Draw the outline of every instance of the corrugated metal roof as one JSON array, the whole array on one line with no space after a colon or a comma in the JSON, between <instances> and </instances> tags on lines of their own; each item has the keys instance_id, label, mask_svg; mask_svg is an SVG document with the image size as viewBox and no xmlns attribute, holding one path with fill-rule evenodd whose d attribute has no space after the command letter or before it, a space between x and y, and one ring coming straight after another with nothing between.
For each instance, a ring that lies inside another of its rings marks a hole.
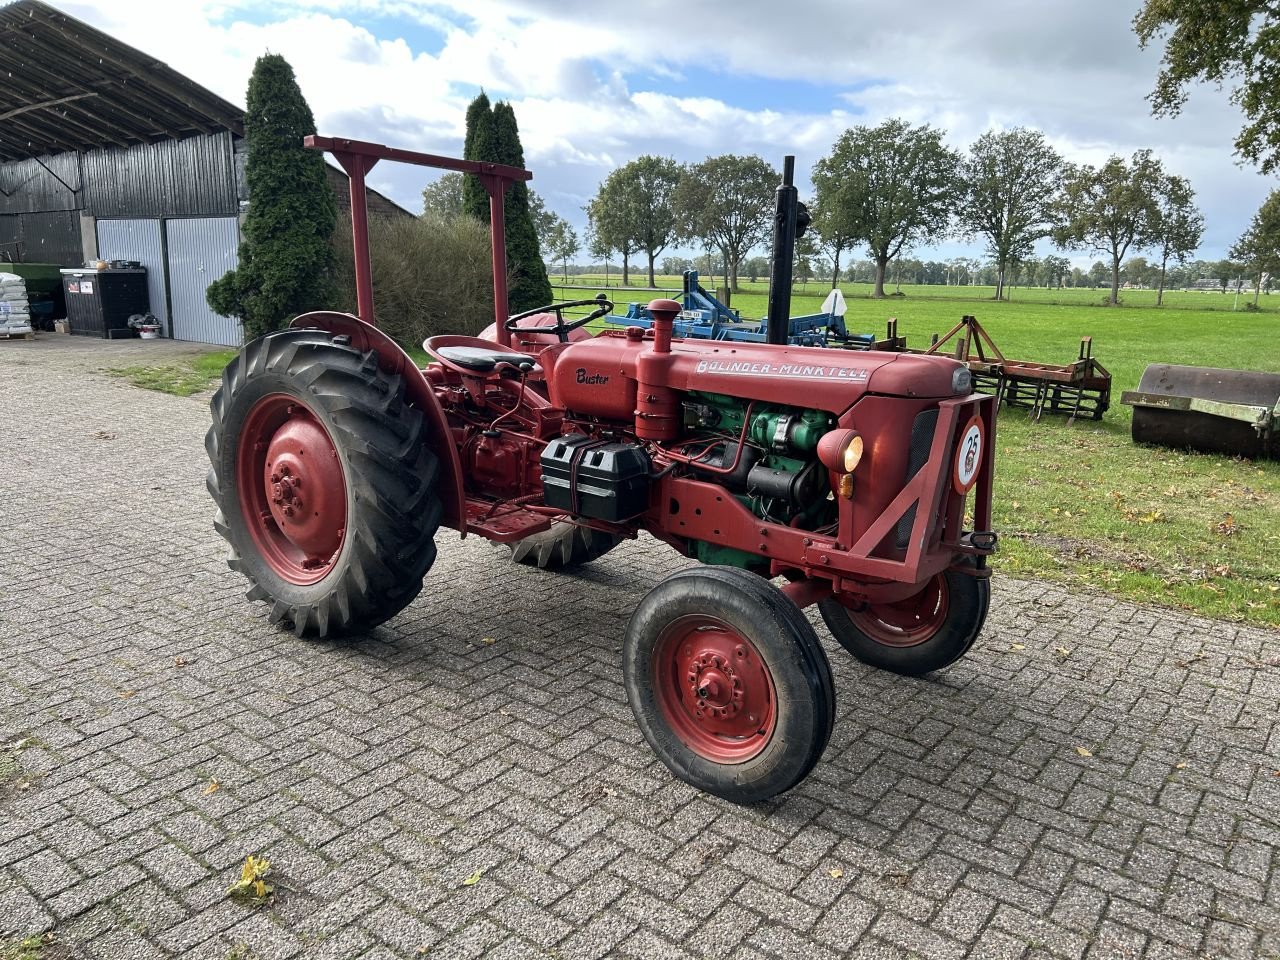
<instances>
[{"instance_id":1,"label":"corrugated metal roof","mask_svg":"<svg viewBox=\"0 0 1280 960\"><path fill-rule=\"evenodd\" d=\"M243 135L243 111L152 57L38 0L16 0L0 6L0 72L6 79L0 87L0 160L15 160L56 153L135 144L225 130Z\"/></svg>"}]
</instances>

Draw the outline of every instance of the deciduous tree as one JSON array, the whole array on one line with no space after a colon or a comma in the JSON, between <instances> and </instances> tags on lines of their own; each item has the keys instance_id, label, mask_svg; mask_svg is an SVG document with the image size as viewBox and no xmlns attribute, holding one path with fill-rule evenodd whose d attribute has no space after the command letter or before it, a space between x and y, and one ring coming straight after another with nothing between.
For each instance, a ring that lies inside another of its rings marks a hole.
<instances>
[{"instance_id":1,"label":"deciduous tree","mask_svg":"<svg viewBox=\"0 0 1280 960\"><path fill-rule=\"evenodd\" d=\"M1132 24L1142 47L1165 37L1165 47L1155 87L1149 97L1154 115L1177 116L1188 99L1187 87L1196 81L1231 87L1231 100L1244 111L1246 122L1235 141L1236 151L1247 161L1259 165L1264 173L1274 173L1280 166L1280 86L1275 79L1280 68L1280 5L1271 0L1147 0Z\"/></svg>"},{"instance_id":2,"label":"deciduous tree","mask_svg":"<svg viewBox=\"0 0 1280 960\"><path fill-rule=\"evenodd\" d=\"M1256 277L1254 304L1257 302L1264 274L1280 274L1280 191L1272 191L1254 216L1248 229L1236 242L1228 253L1231 258L1242 262Z\"/></svg>"},{"instance_id":3,"label":"deciduous tree","mask_svg":"<svg viewBox=\"0 0 1280 960\"><path fill-rule=\"evenodd\" d=\"M896 117L874 127L858 126L840 135L829 156L817 161L812 176L820 205L829 204L842 230L866 244L876 264L874 297L883 297L886 265L906 248L935 241L946 234L959 196L958 155L942 144L942 131L926 125L915 127Z\"/></svg>"},{"instance_id":4,"label":"deciduous tree","mask_svg":"<svg viewBox=\"0 0 1280 960\"><path fill-rule=\"evenodd\" d=\"M455 218L463 213L464 178L462 173L454 172L447 172L425 187L422 192L424 214L431 214L447 220Z\"/></svg>"},{"instance_id":5,"label":"deciduous tree","mask_svg":"<svg viewBox=\"0 0 1280 960\"><path fill-rule=\"evenodd\" d=\"M1186 179L1176 176L1168 176L1162 184L1157 201L1157 217L1153 227L1154 245L1160 257L1157 304L1162 306L1168 262L1172 259L1181 265L1198 248L1204 229L1204 218L1194 204L1194 193Z\"/></svg>"},{"instance_id":6,"label":"deciduous tree","mask_svg":"<svg viewBox=\"0 0 1280 960\"><path fill-rule=\"evenodd\" d=\"M1031 256L1036 241L1050 234L1056 201L1061 190L1063 161L1038 130L1015 128L1005 131L987 131L975 142L960 166L960 176L964 186L964 195L959 214L962 226L971 235L981 235L988 240L988 251L995 260L997 271L995 300L1002 299L1006 268L1012 259L1026 259Z\"/></svg>"},{"instance_id":7,"label":"deciduous tree","mask_svg":"<svg viewBox=\"0 0 1280 960\"><path fill-rule=\"evenodd\" d=\"M630 206L630 199L618 184L611 183L612 174L601 186L595 198L590 201L586 209L593 239L593 249L597 254L607 256L610 251L619 252L623 259L622 286L629 286L629 258L639 250L639 241L636 231L636 221Z\"/></svg>"},{"instance_id":8,"label":"deciduous tree","mask_svg":"<svg viewBox=\"0 0 1280 960\"><path fill-rule=\"evenodd\" d=\"M570 224L562 218L553 214L554 220L545 237L544 245L547 251L548 258L553 262L561 263L563 270L563 279L567 282L568 275L567 270L569 260L575 256L580 246L580 241L576 232Z\"/></svg>"},{"instance_id":9,"label":"deciduous tree","mask_svg":"<svg viewBox=\"0 0 1280 960\"><path fill-rule=\"evenodd\" d=\"M722 155L708 158L685 171L675 192L673 203L679 222L679 236L685 239L698 240L718 249L722 255L726 286L737 291L739 268L746 255L755 247L767 242L772 224L775 191L780 179L778 172L759 156Z\"/></svg>"},{"instance_id":10,"label":"deciduous tree","mask_svg":"<svg viewBox=\"0 0 1280 960\"><path fill-rule=\"evenodd\" d=\"M290 65L281 55L269 54L258 58L248 85L244 125L248 151L246 167L250 201L242 231L238 266L210 285L205 295L211 308L220 315L240 317L247 337L255 337L280 328L296 314L332 306L334 291L331 276L333 257L331 244L336 221L336 206L321 152L303 148L302 137L317 132L313 115L302 95Z\"/></svg>"},{"instance_id":11,"label":"deciduous tree","mask_svg":"<svg viewBox=\"0 0 1280 960\"><path fill-rule=\"evenodd\" d=\"M1061 248L1094 250L1108 254L1111 262L1111 288L1108 303L1117 305L1120 279L1120 264L1131 248L1138 249L1154 244L1160 186L1166 178L1160 163L1149 150L1138 150L1129 162L1114 154L1100 169L1085 165L1068 171L1064 181L1064 193L1061 203L1061 225L1053 231L1054 240Z\"/></svg>"}]
</instances>

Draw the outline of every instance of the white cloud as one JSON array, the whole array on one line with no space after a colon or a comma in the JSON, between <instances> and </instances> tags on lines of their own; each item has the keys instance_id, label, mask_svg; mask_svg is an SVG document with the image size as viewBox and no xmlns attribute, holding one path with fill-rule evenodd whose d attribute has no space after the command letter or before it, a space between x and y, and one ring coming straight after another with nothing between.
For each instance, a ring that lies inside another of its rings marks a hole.
<instances>
[{"instance_id":1,"label":"white cloud","mask_svg":"<svg viewBox=\"0 0 1280 960\"><path fill-rule=\"evenodd\" d=\"M1204 254L1219 257L1244 226L1271 186L1267 180L1235 166L1230 151L1240 116L1221 93L1197 90L1181 119L1152 119L1145 100L1158 68L1158 51L1139 51L1128 22L1133 10L1112 0L1085 0L1076 4L1026 4L1003 0L922 0L892 12L867 0L804 0L780 10L775 0L748 0L696 7L674 0L607 6L585 0L285 0L78 0L61 8L160 58L233 102L240 103L254 59L269 49L291 61L322 132L447 154L460 154L465 106L477 86L514 104L535 186L559 212L580 223L580 209L610 169L646 152L693 160L723 152L758 153L774 164L794 152L802 178L846 126L899 116L944 127L953 146L964 148L989 127L1039 127L1071 161L1094 163L1151 146L1171 170L1190 178L1208 221ZM762 79L811 84L815 100L810 107L759 109L733 102L732 81L741 76L759 88ZM380 164L370 181L412 208L429 171ZM708 68L724 75L717 98L681 79ZM415 26L442 38L430 51L412 48Z\"/></svg>"}]
</instances>

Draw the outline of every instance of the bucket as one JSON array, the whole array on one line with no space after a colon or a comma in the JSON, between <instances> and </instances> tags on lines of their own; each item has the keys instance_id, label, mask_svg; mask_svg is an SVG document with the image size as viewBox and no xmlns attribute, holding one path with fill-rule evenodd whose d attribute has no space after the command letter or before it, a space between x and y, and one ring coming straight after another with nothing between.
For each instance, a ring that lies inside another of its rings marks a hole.
<instances>
[{"instance_id":1,"label":"bucket","mask_svg":"<svg viewBox=\"0 0 1280 960\"><path fill-rule=\"evenodd\" d=\"M139 329L139 334L141 339L155 339L159 338L161 328L159 324L144 324Z\"/></svg>"}]
</instances>

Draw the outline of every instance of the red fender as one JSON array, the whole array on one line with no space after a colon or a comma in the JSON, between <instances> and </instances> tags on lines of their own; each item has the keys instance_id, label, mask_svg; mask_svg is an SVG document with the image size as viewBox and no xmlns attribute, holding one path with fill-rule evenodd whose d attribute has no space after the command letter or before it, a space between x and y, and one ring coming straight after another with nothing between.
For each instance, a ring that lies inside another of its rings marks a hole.
<instances>
[{"instance_id":1,"label":"red fender","mask_svg":"<svg viewBox=\"0 0 1280 960\"><path fill-rule=\"evenodd\" d=\"M424 374L398 343L381 331L350 314L326 311L317 311L297 316L290 327L321 329L336 335L349 336L353 347L359 351L374 351L383 372L403 378L409 403L423 412L431 442L440 462L439 480L444 523L457 529L465 536L465 512L461 461L443 410Z\"/></svg>"}]
</instances>

